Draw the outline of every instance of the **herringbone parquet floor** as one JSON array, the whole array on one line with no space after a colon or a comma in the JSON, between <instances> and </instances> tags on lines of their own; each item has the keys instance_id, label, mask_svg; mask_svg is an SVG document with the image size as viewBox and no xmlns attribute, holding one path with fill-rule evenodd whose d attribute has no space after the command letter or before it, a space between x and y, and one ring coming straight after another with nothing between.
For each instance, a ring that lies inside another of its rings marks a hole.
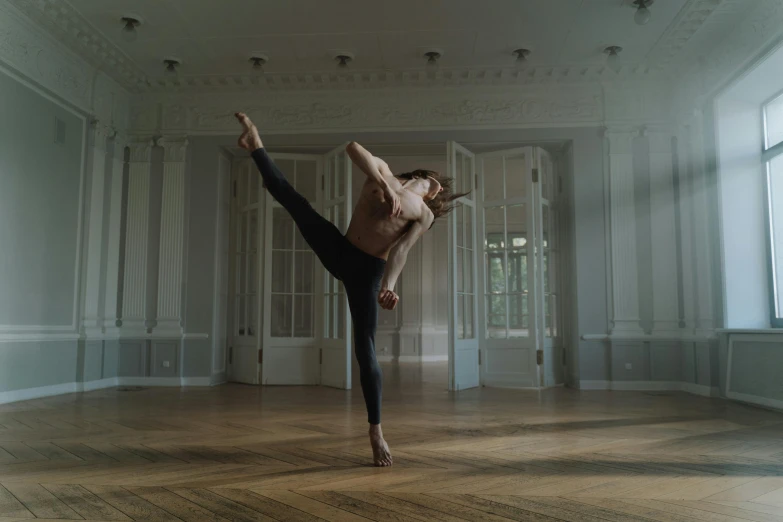
<instances>
[{"instance_id":1,"label":"herringbone parquet floor","mask_svg":"<svg viewBox=\"0 0 783 522\"><path fill-rule=\"evenodd\" d=\"M186 521L224 520L449 521L734 521L783 522L783 414L677 393L581 392L563 389L540 392L483 389L451 394L444 390L444 367L385 367L384 430L396 460L393 468L371 468L363 404L358 388L350 392L319 388L260 388L238 385L196 389L103 390L0 406L0 520L55 519Z\"/></svg>"}]
</instances>

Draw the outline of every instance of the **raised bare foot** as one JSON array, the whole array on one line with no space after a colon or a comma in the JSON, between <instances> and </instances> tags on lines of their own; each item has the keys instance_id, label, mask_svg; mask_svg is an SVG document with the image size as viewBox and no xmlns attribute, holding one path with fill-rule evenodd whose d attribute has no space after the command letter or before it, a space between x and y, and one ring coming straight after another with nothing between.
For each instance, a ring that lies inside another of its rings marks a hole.
<instances>
[{"instance_id":1,"label":"raised bare foot","mask_svg":"<svg viewBox=\"0 0 783 522\"><path fill-rule=\"evenodd\" d=\"M235 116L243 127L243 132L238 141L238 146L251 152L263 147L263 146L256 127L245 113L236 112Z\"/></svg>"},{"instance_id":2,"label":"raised bare foot","mask_svg":"<svg viewBox=\"0 0 783 522\"><path fill-rule=\"evenodd\" d=\"M371 425L369 433L371 445L373 453L374 465L380 467L392 466L393 460L389 448L383 436L380 425Z\"/></svg>"}]
</instances>

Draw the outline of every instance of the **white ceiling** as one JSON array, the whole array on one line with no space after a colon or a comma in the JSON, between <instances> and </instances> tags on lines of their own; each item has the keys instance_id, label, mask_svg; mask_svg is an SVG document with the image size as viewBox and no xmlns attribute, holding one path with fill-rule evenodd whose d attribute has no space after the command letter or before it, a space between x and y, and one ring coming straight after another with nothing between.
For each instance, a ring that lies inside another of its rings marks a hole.
<instances>
[{"instance_id":1,"label":"white ceiling","mask_svg":"<svg viewBox=\"0 0 783 522\"><path fill-rule=\"evenodd\" d=\"M587 66L603 63L602 49L609 45L623 46L620 62L627 65L644 64L654 67L661 65L655 49L688 3L701 0L659 0L651 6L652 18L647 26L636 26L628 0L362 0L67 0L89 24L123 52L149 77L161 77L163 70L162 59L170 54L182 59L182 76L239 75L250 73L249 55L261 51L270 57L266 72L283 74L334 72L333 51L346 49L357 56L350 69L365 71L404 71L424 68L424 48L435 47L443 49L441 68L513 67L512 50L522 46L533 50L529 66ZM133 13L143 18L136 42L128 43L122 39L120 17Z\"/></svg>"}]
</instances>

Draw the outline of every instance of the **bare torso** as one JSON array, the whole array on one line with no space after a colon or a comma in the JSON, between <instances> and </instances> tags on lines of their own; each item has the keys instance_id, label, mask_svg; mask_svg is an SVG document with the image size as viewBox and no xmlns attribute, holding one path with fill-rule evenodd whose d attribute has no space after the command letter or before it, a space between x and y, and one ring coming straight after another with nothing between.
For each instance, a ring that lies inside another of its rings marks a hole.
<instances>
[{"instance_id":1,"label":"bare torso","mask_svg":"<svg viewBox=\"0 0 783 522\"><path fill-rule=\"evenodd\" d=\"M389 182L394 190L400 196L401 215L394 217L390 216L389 206L385 199L382 188L374 181L368 178L362 188L359 199L354 209L352 217L346 236L351 243L366 253L379 258L387 259L391 250L400 240L412 223L420 219L423 212L430 212L423 201L422 197L407 190L403 186L396 178L391 178Z\"/></svg>"}]
</instances>

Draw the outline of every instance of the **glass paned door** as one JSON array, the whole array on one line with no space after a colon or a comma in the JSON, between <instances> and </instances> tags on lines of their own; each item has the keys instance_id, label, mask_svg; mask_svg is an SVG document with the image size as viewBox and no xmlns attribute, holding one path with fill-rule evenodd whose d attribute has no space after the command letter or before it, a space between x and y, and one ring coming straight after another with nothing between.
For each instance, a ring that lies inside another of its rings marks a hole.
<instances>
[{"instance_id":1,"label":"glass paned door","mask_svg":"<svg viewBox=\"0 0 783 522\"><path fill-rule=\"evenodd\" d=\"M447 142L447 174L454 179L455 189L458 193L471 191L465 196L456 200L454 209L449 217L449 339L450 389L457 390L475 387L480 385L477 292L477 264L475 165L475 159L472 153L455 142Z\"/></svg>"},{"instance_id":2,"label":"glass paned door","mask_svg":"<svg viewBox=\"0 0 783 522\"><path fill-rule=\"evenodd\" d=\"M231 183L231 217L229 247L230 256L229 311L228 315L230 332L229 340L228 369L229 378L233 381L251 384L259 384L259 362L258 352L261 338L259 330L260 318L259 252L260 236L259 218L260 214L259 183L260 177L251 159L244 159L234 162Z\"/></svg>"},{"instance_id":3,"label":"glass paned door","mask_svg":"<svg viewBox=\"0 0 783 522\"><path fill-rule=\"evenodd\" d=\"M295 385L318 384L320 380L320 355L318 350L316 316L317 276L320 272L320 265L289 214L270 194L263 190L265 200L264 289L264 318L262 383ZM296 190L317 208L322 157L311 155L284 154L269 154Z\"/></svg>"},{"instance_id":4,"label":"glass paned door","mask_svg":"<svg viewBox=\"0 0 783 522\"><path fill-rule=\"evenodd\" d=\"M322 315L323 325L321 345L322 354L321 363L321 385L345 389L351 389L351 322L345 290L341 282L331 275L327 270L323 270ZM322 189L323 193L323 215L344 234L351 219L352 204L351 181L352 164L345 150L346 145L342 145L324 156Z\"/></svg>"},{"instance_id":5,"label":"glass paned door","mask_svg":"<svg viewBox=\"0 0 783 522\"><path fill-rule=\"evenodd\" d=\"M477 162L480 182L479 229L483 260L481 284L482 336L482 383L486 385L522 387L537 387L536 348L536 299L537 292L535 272L537 250L536 243L537 204L533 171L533 148L526 147L478 155Z\"/></svg>"}]
</instances>

